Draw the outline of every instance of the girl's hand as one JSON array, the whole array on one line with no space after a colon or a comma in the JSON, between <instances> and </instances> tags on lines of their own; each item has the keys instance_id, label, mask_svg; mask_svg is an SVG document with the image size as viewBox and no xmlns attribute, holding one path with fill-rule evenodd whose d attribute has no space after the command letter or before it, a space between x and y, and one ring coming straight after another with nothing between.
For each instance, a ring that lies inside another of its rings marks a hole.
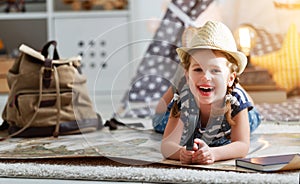
<instances>
[{"instance_id":1,"label":"girl's hand","mask_svg":"<svg viewBox=\"0 0 300 184\"><path fill-rule=\"evenodd\" d=\"M196 151L192 151L186 150L186 146L185 146L181 148L180 151L180 162L183 164L191 164L192 162L192 158L195 152Z\"/></svg>"},{"instance_id":2,"label":"girl's hand","mask_svg":"<svg viewBox=\"0 0 300 184\"><path fill-rule=\"evenodd\" d=\"M199 148L193 155L192 159L192 163L197 164L210 164L214 163L215 159L215 157L210 147L203 141L197 138L194 141L194 148Z\"/></svg>"}]
</instances>

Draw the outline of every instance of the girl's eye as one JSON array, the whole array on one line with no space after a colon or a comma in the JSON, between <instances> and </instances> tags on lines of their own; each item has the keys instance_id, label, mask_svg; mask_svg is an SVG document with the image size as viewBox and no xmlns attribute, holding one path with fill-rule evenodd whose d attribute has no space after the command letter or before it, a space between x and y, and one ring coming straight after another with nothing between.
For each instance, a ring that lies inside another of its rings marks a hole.
<instances>
[{"instance_id":1,"label":"girl's eye","mask_svg":"<svg viewBox=\"0 0 300 184\"><path fill-rule=\"evenodd\" d=\"M220 73L222 71L219 69L212 69L212 72L215 73Z\"/></svg>"},{"instance_id":2,"label":"girl's eye","mask_svg":"<svg viewBox=\"0 0 300 184\"><path fill-rule=\"evenodd\" d=\"M194 68L193 71L197 72L201 72L204 71L200 68Z\"/></svg>"}]
</instances>

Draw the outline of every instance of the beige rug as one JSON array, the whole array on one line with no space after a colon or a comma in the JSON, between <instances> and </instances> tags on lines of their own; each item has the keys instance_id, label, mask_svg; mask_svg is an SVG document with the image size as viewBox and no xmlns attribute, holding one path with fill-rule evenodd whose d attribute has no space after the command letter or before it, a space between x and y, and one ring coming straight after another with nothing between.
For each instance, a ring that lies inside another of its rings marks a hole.
<instances>
[{"instance_id":1,"label":"beige rug","mask_svg":"<svg viewBox=\"0 0 300 184\"><path fill-rule=\"evenodd\" d=\"M178 162L170 161L165 161L162 157L159 149L160 145L161 135L149 130L141 130L121 128L116 131L109 131L105 129L101 131L82 135L62 136L58 138L11 139L4 142L0 142L0 176L9 177L44 178L94 180L135 181L141 182L170 183L192 183L196 182L217 183L299 183L299 171L294 171L282 173L260 173L235 167L234 160L225 161L206 166L200 165L182 165ZM248 156L260 156L291 153L300 153L300 126L295 124L288 125L264 123L251 137L251 148Z\"/></svg>"},{"instance_id":2,"label":"beige rug","mask_svg":"<svg viewBox=\"0 0 300 184\"><path fill-rule=\"evenodd\" d=\"M14 177L58 179L86 180L107 181L122 181L156 183L204 183L237 184L248 183L263 184L267 183L274 184L299 184L299 172L289 173L272 173L268 174L258 173L242 173L229 171L220 171L204 170L181 168L163 168L141 167L123 167L108 166L62 165L28 163L22 163L6 164L0 163L0 177Z\"/></svg>"}]
</instances>

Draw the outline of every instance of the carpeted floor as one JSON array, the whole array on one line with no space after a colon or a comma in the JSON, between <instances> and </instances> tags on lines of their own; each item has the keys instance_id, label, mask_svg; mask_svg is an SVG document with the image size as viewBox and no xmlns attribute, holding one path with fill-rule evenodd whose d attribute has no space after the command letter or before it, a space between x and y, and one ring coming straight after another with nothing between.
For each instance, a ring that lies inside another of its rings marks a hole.
<instances>
[{"instance_id":1,"label":"carpeted floor","mask_svg":"<svg viewBox=\"0 0 300 184\"><path fill-rule=\"evenodd\" d=\"M106 130L101 134L97 133L93 134L66 136L62 136L57 139L41 138L43 139L11 139L9 143L0 143L0 177L43 178L53 179L109 181L154 182L155 183L289 183L287 184L299 183L299 175L300 171L295 171L280 173L260 173L247 170L237 169L234 165L234 160L224 162L220 162L207 166L186 166L179 163L172 164L163 162L159 150L159 146L161 135L150 131L144 131L128 129L122 129L112 132ZM252 135L249 156L288 153L300 153L300 148L299 144L300 140L300 126L293 124L279 124L265 123ZM100 156L104 154L107 156Z\"/></svg>"},{"instance_id":2,"label":"carpeted floor","mask_svg":"<svg viewBox=\"0 0 300 184\"><path fill-rule=\"evenodd\" d=\"M6 164L0 163L0 177L15 177L38 178L47 178L81 180L112 181L148 182L155 183L220 183L224 184L231 183L236 183L238 184L245 183L266 184L264 183L277 184L299 184L299 173L295 172L291 173L271 173L267 174L261 173L242 173L223 171L201 170L182 168L156 168L150 167L108 166L65 165L42 164L32 163L20 163Z\"/></svg>"}]
</instances>

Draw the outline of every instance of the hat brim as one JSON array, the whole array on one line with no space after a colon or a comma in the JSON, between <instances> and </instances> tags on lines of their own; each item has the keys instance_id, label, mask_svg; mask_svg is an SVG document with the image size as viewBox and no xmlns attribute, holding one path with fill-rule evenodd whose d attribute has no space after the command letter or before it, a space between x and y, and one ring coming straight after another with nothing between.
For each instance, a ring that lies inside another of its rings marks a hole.
<instances>
[{"instance_id":1,"label":"hat brim","mask_svg":"<svg viewBox=\"0 0 300 184\"><path fill-rule=\"evenodd\" d=\"M181 62L184 62L188 54L191 50L202 49L208 49L217 50L228 53L229 54L237 61L238 67L237 75L239 75L243 72L246 67L247 63L247 57L242 52L236 51L235 52L221 49L213 46L209 46L205 45L207 46L199 46L190 48L186 47L181 47L176 49L176 51L179 57Z\"/></svg>"}]
</instances>

